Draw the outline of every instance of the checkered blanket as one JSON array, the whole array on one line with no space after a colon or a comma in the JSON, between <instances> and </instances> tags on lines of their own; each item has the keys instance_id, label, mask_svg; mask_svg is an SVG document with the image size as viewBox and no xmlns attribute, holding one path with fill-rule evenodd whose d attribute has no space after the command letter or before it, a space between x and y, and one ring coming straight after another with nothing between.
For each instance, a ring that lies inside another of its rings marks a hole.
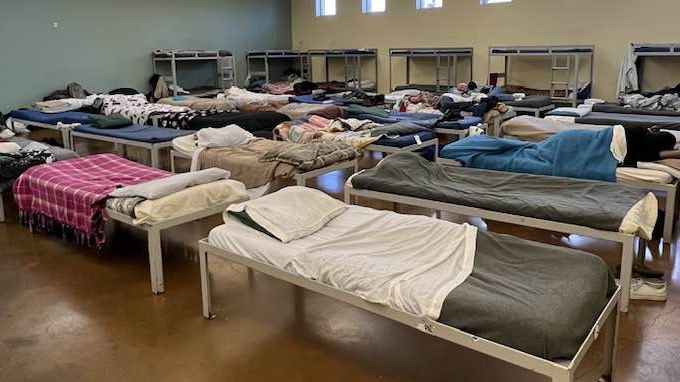
<instances>
[{"instance_id":1,"label":"checkered blanket","mask_svg":"<svg viewBox=\"0 0 680 382\"><path fill-rule=\"evenodd\" d=\"M14 198L21 212L22 221L36 229L52 232L59 232L80 244L101 247L104 243L105 224L107 219L105 200L111 191L119 187L132 185L173 175L168 172L151 168L119 157L112 154L102 154L33 167L21 175L15 183L13 189Z\"/></svg>"}]
</instances>

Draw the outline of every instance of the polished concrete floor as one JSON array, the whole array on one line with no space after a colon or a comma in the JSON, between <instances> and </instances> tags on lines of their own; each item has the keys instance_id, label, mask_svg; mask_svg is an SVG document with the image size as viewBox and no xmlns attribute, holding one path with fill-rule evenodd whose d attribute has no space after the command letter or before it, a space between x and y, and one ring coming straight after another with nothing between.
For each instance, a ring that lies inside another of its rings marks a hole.
<instances>
[{"instance_id":1,"label":"polished concrete floor","mask_svg":"<svg viewBox=\"0 0 680 382\"><path fill-rule=\"evenodd\" d=\"M210 321L202 319L196 241L221 222L217 217L179 227L164 236L164 251L166 294L157 297L150 294L145 235L135 230L111 224L109 245L99 253L44 234L32 234L18 223L17 212L10 195L4 194L9 220L0 226L0 381L434 381L543 381L542 377L423 334L403 326L257 273L250 277L246 269L213 258L211 262L216 319ZM674 251L655 247L648 255L648 264L667 271L670 282L669 300L664 303L632 303L631 312L622 316L615 381L680 381L680 279ZM609 243L577 237L564 238L545 232L494 224L489 229L532 239L591 251L614 263L618 247ZM314 186L339 197L344 178L340 172L322 177ZM588 375L590 365L597 363L597 355L590 355L578 375ZM359 201L364 205L385 209L391 206ZM428 214L432 212L402 208L402 212ZM485 222L470 220L483 228Z\"/></svg>"}]
</instances>

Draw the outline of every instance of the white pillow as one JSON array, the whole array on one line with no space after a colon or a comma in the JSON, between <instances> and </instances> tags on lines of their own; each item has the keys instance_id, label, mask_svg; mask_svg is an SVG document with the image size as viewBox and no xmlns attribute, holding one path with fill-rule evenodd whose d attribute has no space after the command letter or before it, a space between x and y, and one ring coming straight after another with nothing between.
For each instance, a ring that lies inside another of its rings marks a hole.
<instances>
[{"instance_id":1,"label":"white pillow","mask_svg":"<svg viewBox=\"0 0 680 382\"><path fill-rule=\"evenodd\" d=\"M320 191L306 187L292 186L254 200L229 206L225 215L225 220L229 219L229 212L245 212L257 224L273 236L285 243L311 235L321 229L330 221L344 212L347 207L344 203Z\"/></svg>"},{"instance_id":2,"label":"white pillow","mask_svg":"<svg viewBox=\"0 0 680 382\"><path fill-rule=\"evenodd\" d=\"M199 147L214 148L239 146L248 142L254 138L252 134L236 125L229 125L222 128L206 128L199 130L196 134Z\"/></svg>"},{"instance_id":3,"label":"white pillow","mask_svg":"<svg viewBox=\"0 0 680 382\"><path fill-rule=\"evenodd\" d=\"M210 183L229 178L230 172L226 170L215 168L211 168L203 170L173 175L130 186L119 188L112 191L108 196L115 197L141 197L150 200L158 199L194 186Z\"/></svg>"}]
</instances>

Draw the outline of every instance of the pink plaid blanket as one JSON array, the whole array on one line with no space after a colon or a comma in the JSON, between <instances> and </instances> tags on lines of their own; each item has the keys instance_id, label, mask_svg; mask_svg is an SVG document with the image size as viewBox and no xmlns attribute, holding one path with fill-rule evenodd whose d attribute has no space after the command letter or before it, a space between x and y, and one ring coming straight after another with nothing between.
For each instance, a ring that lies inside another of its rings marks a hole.
<instances>
[{"instance_id":1,"label":"pink plaid blanket","mask_svg":"<svg viewBox=\"0 0 680 382\"><path fill-rule=\"evenodd\" d=\"M112 154L100 154L33 167L22 174L14 184L13 189L14 198L21 212L22 222L31 224L35 228L46 231L59 231L75 240L79 244L93 245L99 248L104 244L105 223L108 218L104 201L110 192L119 187L132 185L173 175L168 172L151 168L122 158Z\"/></svg>"}]
</instances>

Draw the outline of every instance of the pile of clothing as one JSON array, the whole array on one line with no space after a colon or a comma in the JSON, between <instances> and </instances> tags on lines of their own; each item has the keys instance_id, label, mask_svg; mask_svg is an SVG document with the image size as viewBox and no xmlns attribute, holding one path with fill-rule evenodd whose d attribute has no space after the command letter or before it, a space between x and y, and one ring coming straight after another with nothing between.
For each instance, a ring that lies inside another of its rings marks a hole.
<instances>
[{"instance_id":1,"label":"pile of clothing","mask_svg":"<svg viewBox=\"0 0 680 382\"><path fill-rule=\"evenodd\" d=\"M37 142L31 142L23 146L11 139L0 139L0 189L4 188L4 185L15 180L29 168L54 161L54 157L48 146Z\"/></svg>"},{"instance_id":2,"label":"pile of clothing","mask_svg":"<svg viewBox=\"0 0 680 382\"><path fill-rule=\"evenodd\" d=\"M680 96L676 93L665 93L661 94L655 94L647 96L640 94L636 94L628 95L623 97L623 104L628 107L654 111L665 111L680 112Z\"/></svg>"}]
</instances>

